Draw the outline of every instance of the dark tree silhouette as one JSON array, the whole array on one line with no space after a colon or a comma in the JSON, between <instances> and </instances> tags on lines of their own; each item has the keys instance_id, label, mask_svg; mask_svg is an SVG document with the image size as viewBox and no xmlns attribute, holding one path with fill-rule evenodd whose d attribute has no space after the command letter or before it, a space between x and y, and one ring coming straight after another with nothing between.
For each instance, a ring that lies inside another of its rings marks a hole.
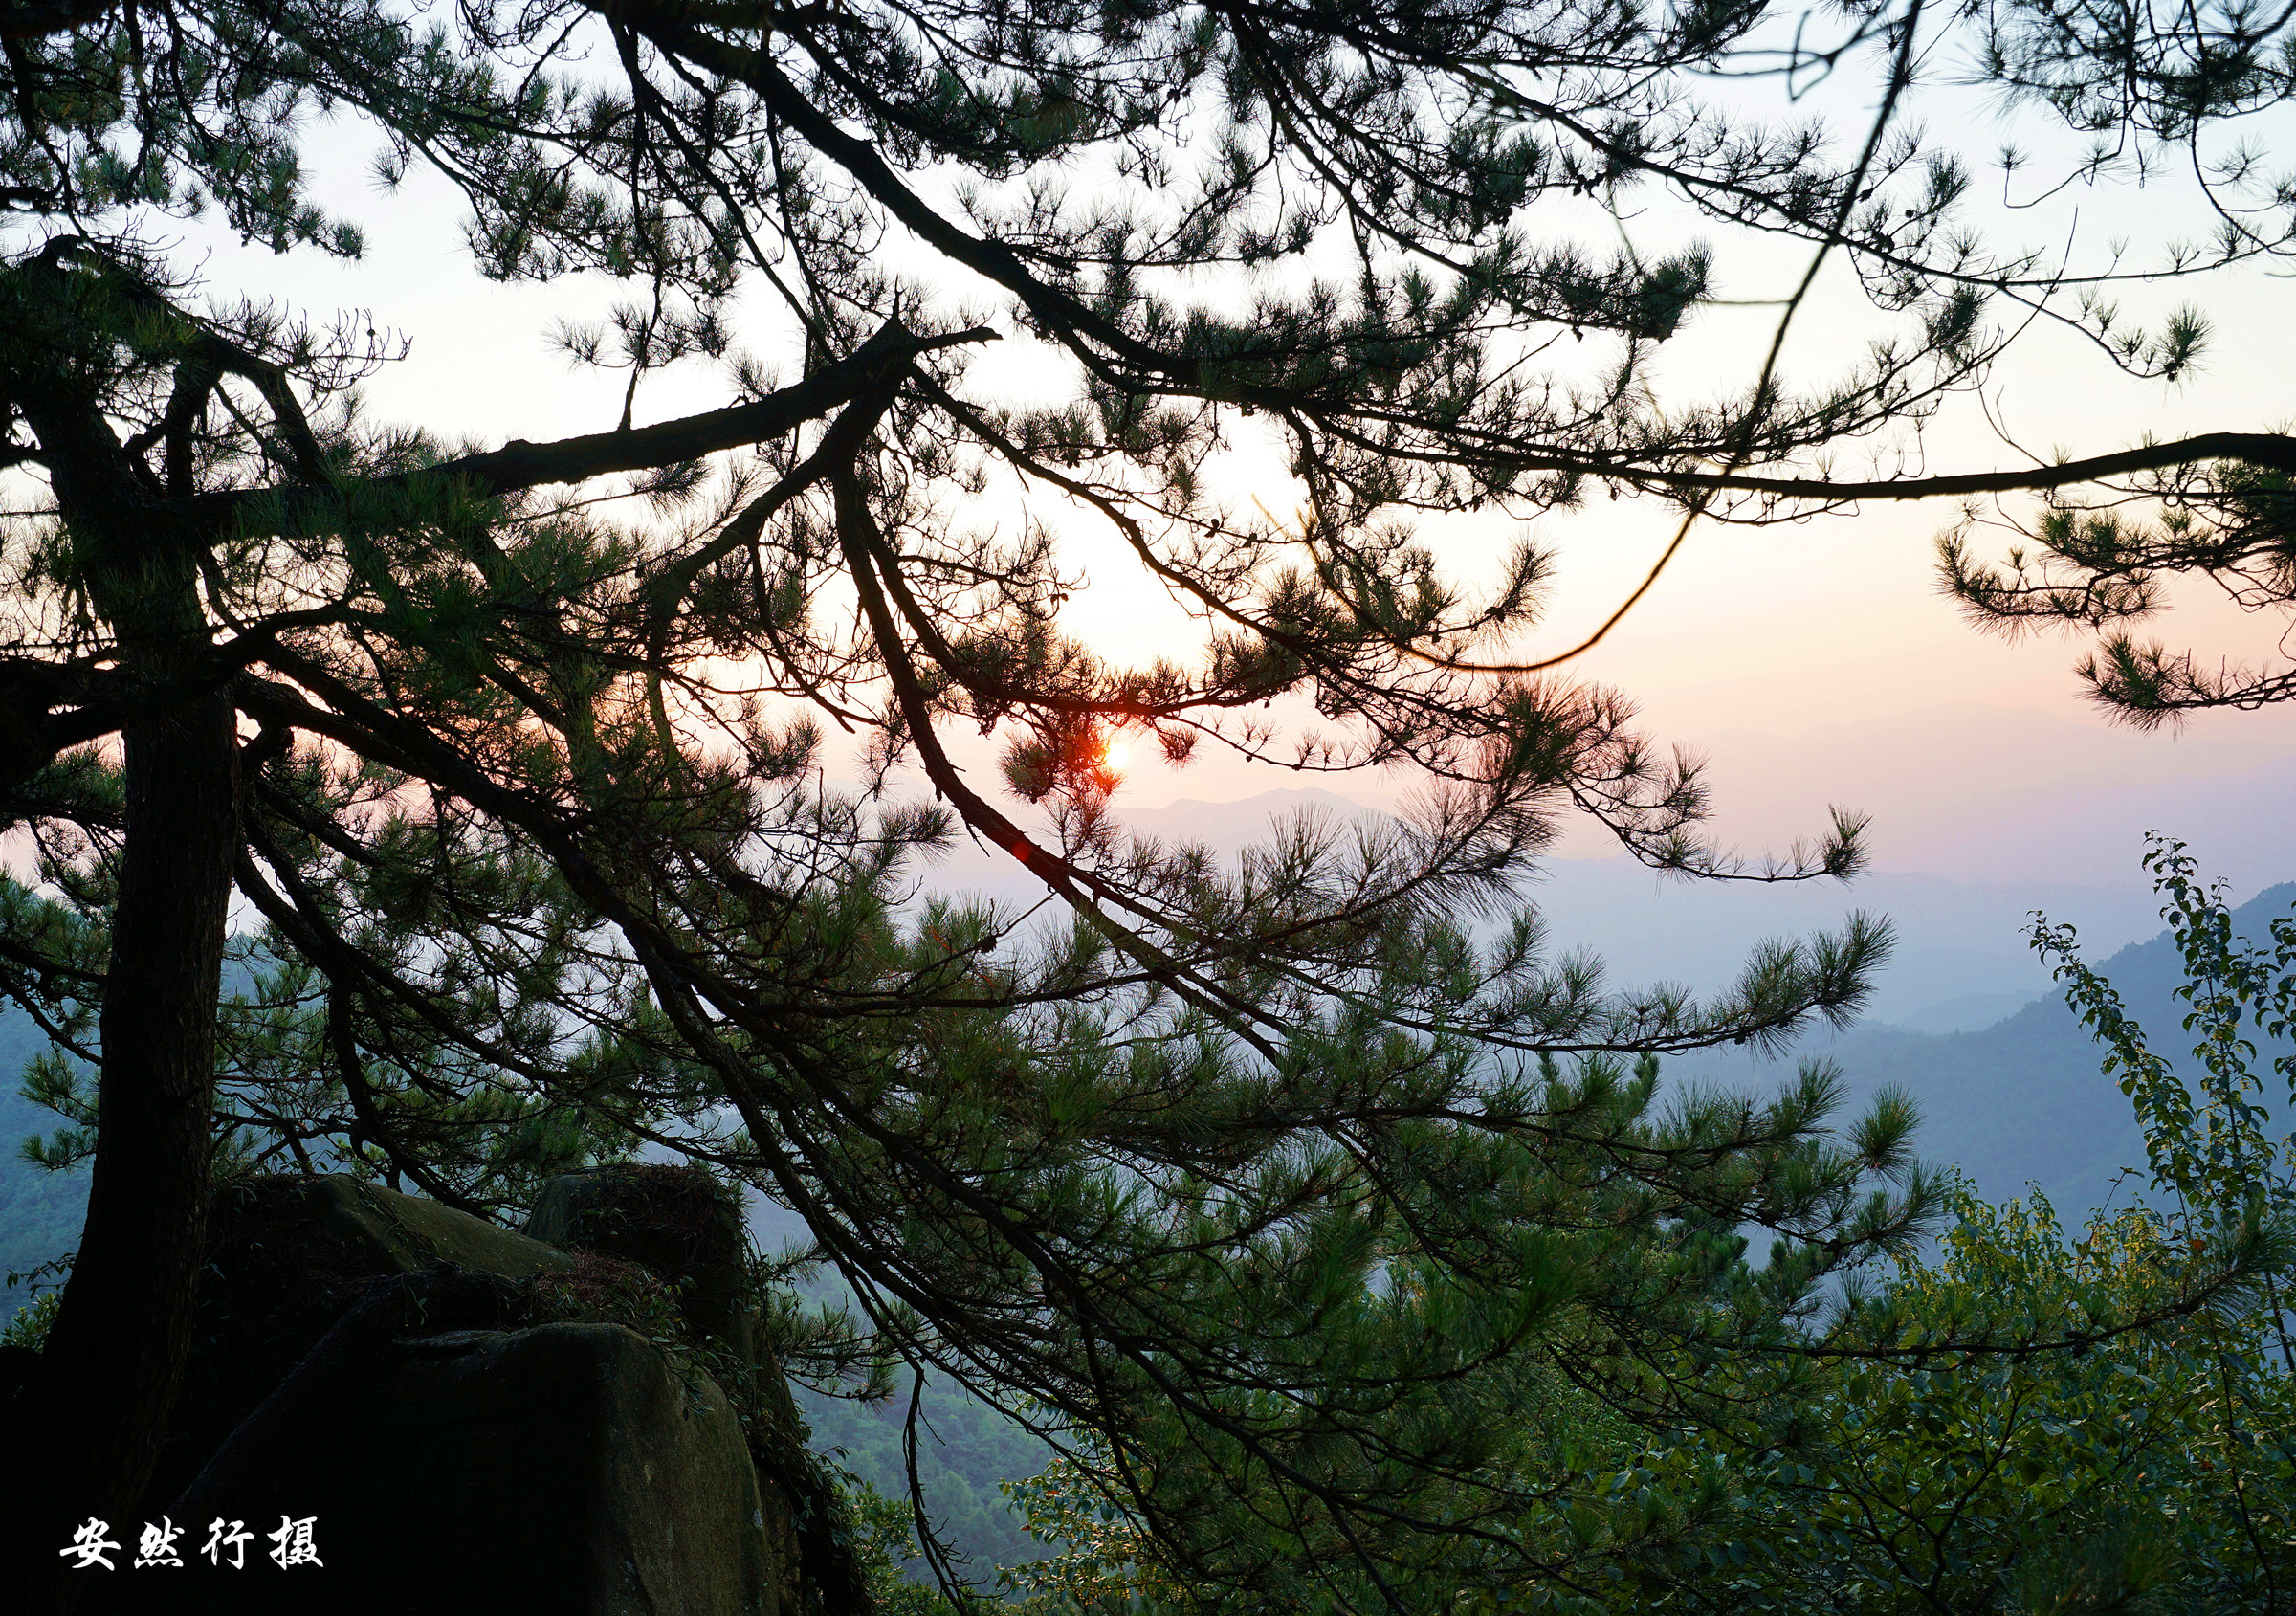
<instances>
[{"instance_id":1,"label":"dark tree silhouette","mask_svg":"<svg viewBox=\"0 0 2296 1616\"><path fill-rule=\"evenodd\" d=\"M1791 1336L1824 1273L1907 1237L1931 1205L1896 1104L1834 1141L1821 1072L1765 1108L1706 1100L1663 1116L1620 1059L1851 1015L1887 941L1875 923L1761 956L1721 1000L1611 992L1584 960L1553 954L1514 884L1567 810L1593 814L1649 864L1722 879L1849 874L1858 823L1754 867L1706 845L1696 770L1634 734L1625 703L1527 658L1546 559L1526 543L1477 591L1446 580L1404 524L1413 512L1564 507L1601 486L1674 500L1683 520L1775 520L1863 498L2061 488L2114 476L2285 475L2289 439L2234 432L2019 471L1835 479L1826 454L1920 421L2003 351L1995 304L2083 324L2124 370L2175 376L2204 335L2194 318L2123 339L2077 276L1963 227L1967 169L1908 121L1924 55L1979 24L1911 4L1843 11L1826 48L1766 55L1782 20L1758 5L526 5L424 12L352 0L1 7L0 457L34 494L11 528L0 780L39 877L6 886L0 984L56 1041L33 1086L74 1122L46 1152L95 1158L89 1223L51 1339L11 1406L27 1565L65 1518L133 1511L183 1362L208 1182L222 1161L355 1165L482 1213L512 1206L554 1167L653 1141L719 1166L797 1209L866 1304L868 1337L791 1336L830 1363L888 1351L1112 1440L1175 1421L1188 1464L1117 1471L1180 1561L1234 1586L1344 1574L1391 1598L1421 1536L1479 1532L1478 1409L1442 1390L1533 1342L1637 1419L1710 1418L1792 1392L1794 1353L1710 1398L1689 1366ZM358 230L304 188L298 132L318 108L359 113L383 136L386 178L423 162L462 188L479 274L615 277L631 299L563 338L577 359L629 371L620 425L589 436L467 451L362 415L356 385L392 353L371 330L312 330L258 302L198 309L144 223L207 206L275 249L357 254ZM1428 784L1421 810L1376 835L1308 825L1235 867L1125 838L1107 809L1115 735L1325 769L1401 765ZM1640 191L1811 250L1751 386L1696 403L1660 397L1653 358L1711 294L1712 253L1694 241L1654 257L1572 229ZM1115 667L1060 631L1070 580L1043 531L979 532L965 513L996 484L1089 515L1206 629L1202 654ZM1879 113L1846 132L1749 122L1699 97L1700 74L1872 65ZM1008 852L1066 905L1066 927L908 897L914 856L963 832ZM1784 332L1826 260L1852 264L1877 307L1873 348L1811 391L1780 380ZM1303 493L1293 520L1234 512L1205 491L1223 450L1267 433ZM730 370L723 409L638 427L644 379L697 358ZM1244 1469L1274 1479L1292 1548L1230 1542L1214 1496ZM2268 185L2239 233L2173 276L2282 255L2291 198ZM1044 396L1004 399L968 381L967 358L991 340L1030 344ZM871 790L848 799L818 783L819 723L867 736ZM262 919L243 991L217 1008L233 893ZM2263 79L2147 135L2175 140L2280 90ZM947 738L968 726L1004 743L1001 784L963 769ZM2003 83L2054 86L2072 57L2001 48ZM1783 1242L1757 1278L1727 1230L1754 1223ZM883 793L906 764L942 806L894 807ZM2055 11L1995 18L1993 40L2041 37ZM1279 698L1319 718L1280 733Z\"/></svg>"}]
</instances>

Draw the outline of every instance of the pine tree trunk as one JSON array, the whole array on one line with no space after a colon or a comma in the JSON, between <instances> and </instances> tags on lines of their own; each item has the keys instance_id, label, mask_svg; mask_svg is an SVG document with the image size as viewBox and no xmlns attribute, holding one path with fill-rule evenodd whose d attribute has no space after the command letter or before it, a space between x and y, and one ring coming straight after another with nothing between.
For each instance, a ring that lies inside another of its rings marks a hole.
<instances>
[{"instance_id":1,"label":"pine tree trunk","mask_svg":"<svg viewBox=\"0 0 2296 1616\"><path fill-rule=\"evenodd\" d=\"M104 1000L98 1144L83 1238L32 1391L36 1446L24 1455L44 1494L26 1501L48 1529L34 1558L67 1578L57 1552L81 1521L101 1518L132 1556L140 1506L170 1415L188 1348L203 1245L211 1136L215 1018L236 825L231 705L211 696L125 733L125 853Z\"/></svg>"},{"instance_id":2,"label":"pine tree trunk","mask_svg":"<svg viewBox=\"0 0 2296 1616\"><path fill-rule=\"evenodd\" d=\"M100 1024L98 1138L83 1238L42 1354L10 1410L10 1452L0 1458L0 1497L12 1504L0 1536L10 1552L0 1581L28 1611L56 1611L118 1596L99 1568L75 1572L58 1553L87 1519L108 1522L120 1576L130 1570L143 1503L188 1360L203 1250L211 1142L217 1002L237 832L234 708L214 683L211 637L197 584L196 553L140 486L108 424L73 387L20 386L16 403L41 441L58 507L83 558L90 602L114 631L121 672L148 695L150 709L122 729L124 835Z\"/></svg>"}]
</instances>

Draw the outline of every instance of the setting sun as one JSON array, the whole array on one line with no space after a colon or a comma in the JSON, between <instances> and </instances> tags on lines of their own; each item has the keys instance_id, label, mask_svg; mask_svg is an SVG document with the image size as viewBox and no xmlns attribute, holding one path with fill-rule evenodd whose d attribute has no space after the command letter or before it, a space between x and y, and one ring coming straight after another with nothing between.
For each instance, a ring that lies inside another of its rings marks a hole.
<instances>
[{"instance_id":1,"label":"setting sun","mask_svg":"<svg viewBox=\"0 0 2296 1616\"><path fill-rule=\"evenodd\" d=\"M1122 772L1128 762L1129 750L1125 742L1112 742L1105 746L1103 759L1105 767L1112 772Z\"/></svg>"}]
</instances>

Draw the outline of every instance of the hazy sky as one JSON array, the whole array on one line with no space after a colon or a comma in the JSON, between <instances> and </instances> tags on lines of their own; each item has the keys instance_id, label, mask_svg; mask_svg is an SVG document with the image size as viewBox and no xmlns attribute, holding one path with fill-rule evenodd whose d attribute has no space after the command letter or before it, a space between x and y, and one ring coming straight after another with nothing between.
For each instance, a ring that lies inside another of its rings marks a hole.
<instances>
[{"instance_id":1,"label":"hazy sky","mask_svg":"<svg viewBox=\"0 0 2296 1616\"><path fill-rule=\"evenodd\" d=\"M2212 716L2151 736L2110 727L2081 700L2069 671L2076 646L2051 637L2011 645L1975 633L1934 587L1930 544L1954 512L1939 505L1876 507L1763 531L1704 528L1627 621L1575 671L1630 693L1653 736L1711 753L1726 834L1753 849L1821 830L1828 801L1873 810L1880 865L1972 878L2137 883L2135 833L2148 823L2181 831L2243 893L2296 873L2296 815L2283 811L2296 778L2296 711ZM362 177L369 138L338 124L317 148L339 209L366 225L370 251L361 263L273 257L188 226L173 232L206 259L212 289L278 296L319 316L355 307L413 338L412 357L373 381L371 412L493 443L608 428L620 410L615 378L574 373L544 339L558 315L601 312L614 293L595 282L545 288L491 286L469 272L453 195L419 174L395 195L376 194ZM2286 283L2248 274L2183 290L2130 294L2141 313L2200 295L2220 332L2202 371L2175 388L2121 379L2083 343L2036 327L1986 391L1996 417L2030 451L2093 453L2199 429L2263 429L2288 417ZM1527 651L1572 644L1629 591L1671 532L1672 516L1650 505L1601 502L1536 524L1560 556L1550 620ZM1063 623L1113 660L1170 652L1191 626L1131 576L1106 541L1079 531L1071 557L1092 581ZM2193 210L2173 181L2108 194L2071 193L2049 210L1996 214L2025 234L2062 231L2093 255L2123 232L2155 241ZM1705 310L1667 358L1668 375L1710 397L1751 381L1777 313L1760 307ZM1788 381L1818 382L1876 332L1875 317L1838 273L1822 282L1788 350ZM1245 797L1298 778L1206 758L1182 775L1138 762L1124 794L1137 804ZM2285 624L2248 620L2190 589L2162 636L2239 655L2269 651ZM1923 434L1932 468L1972 469L2016 463L1970 400L1961 400ZM1802 254L1724 244L1721 297L1773 297ZM1446 559L1468 571L1520 529L1513 520L1473 516L1422 529ZM649 385L641 421L723 402L719 380L696 371ZM1684 222L1654 206L1626 224L1646 252L1684 234ZM1282 476L1242 455L1226 472L1242 492L1286 498ZM1387 802L1405 782L1363 775L1317 782L1361 801ZM1032 356L1009 343L979 374L1025 374ZM1596 837L1574 835L1565 851L1587 857L1606 851Z\"/></svg>"}]
</instances>

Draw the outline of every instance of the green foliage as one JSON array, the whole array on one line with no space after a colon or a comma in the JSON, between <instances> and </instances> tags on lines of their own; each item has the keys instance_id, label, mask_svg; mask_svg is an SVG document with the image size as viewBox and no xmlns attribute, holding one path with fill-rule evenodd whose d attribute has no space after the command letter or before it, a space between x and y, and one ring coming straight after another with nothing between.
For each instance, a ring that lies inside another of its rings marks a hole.
<instances>
[{"instance_id":1,"label":"green foliage","mask_svg":"<svg viewBox=\"0 0 2296 1616\"><path fill-rule=\"evenodd\" d=\"M945 1616L951 1607L946 1598L908 1575L908 1569L920 1556L914 1537L914 1516L909 1506L885 1495L869 1481L856 1479L841 1491L853 1523L856 1556L862 1564L872 1602L879 1616Z\"/></svg>"},{"instance_id":2,"label":"green foliage","mask_svg":"<svg viewBox=\"0 0 2296 1616\"><path fill-rule=\"evenodd\" d=\"M1040 1542L1059 1549L1055 1556L1009 1563L999 1572L1000 1587L1063 1608L1183 1611L1191 1605L1186 1586L1159 1568L1135 1516L1094 1488L1090 1467L1062 1456L1032 1476L1005 1481L1003 1488Z\"/></svg>"},{"instance_id":3,"label":"green foliage","mask_svg":"<svg viewBox=\"0 0 2296 1616\"><path fill-rule=\"evenodd\" d=\"M1878 920L1760 951L1723 995L1622 991L1549 938L1522 885L1567 812L1587 813L1654 869L1774 880L1855 873L1861 817L1768 862L1714 846L1696 766L1638 735L1623 697L1522 670L1554 568L1528 540L1461 582L1409 530L1421 512L1567 510L1595 484L1757 522L1834 504L1827 456L1976 385L2020 322L1987 324L1989 296L2073 321L2124 370L2171 376L2197 360L2203 321L2124 336L2081 276L1970 227L1971 167L1898 117L1943 15L1826 12L1826 62L1872 61L1883 112L1849 147L1710 97L1790 20L1748 3L1224 8L1144 4L457 7L453 17L356 0L12 10L0 67L0 461L34 491L0 530L0 827L31 836L32 871L0 884L0 986L57 1046L31 1080L68 1125L40 1149L62 1164L132 1083L100 1036L147 988L112 965L126 854L185 806L188 884L144 958L212 963L234 894L259 920L218 1017L210 1129L176 1127L177 1167L348 1166L488 1214L517 1209L549 1172L653 1146L707 1163L797 1212L852 1295L853 1328L775 1321L799 1369L930 1372L1080 1438L1092 1482L1141 1515L1194 1593L1346 1608L1548 1582L1584 1592L1689 1543L1731 1503L1724 1451L1813 1393L1824 1286L1917 1240L1939 1207L1897 1096L1834 1132L1839 1077L1815 1066L1768 1099L1657 1092L1656 1055L1853 1020L1889 943ZM620 430L480 451L366 416L357 386L395 350L358 321L316 331L255 298L201 299L150 225L213 204L250 240L355 254L357 230L311 194L298 132L321 111L363 119L390 182L420 159L462 188L477 273L621 282L624 302L560 334L577 362L627 371ZM1711 243L1612 241L1649 187L1710 225L1846 258L1874 299L1875 338L1802 392L1759 372L1677 399L1659 360L1725 279ZM1430 787L1395 822L1353 831L1304 818L1233 864L1122 834L1107 748L1122 735L1315 769L1398 767ZM1090 520L1206 631L1198 653L1115 663L1061 627L1074 581L1049 531ZM1060 912L916 900L916 870L962 829L1038 874ZM1216 499L1223 456L1267 433L1297 490L1292 520ZM677 365L723 366L726 408L637 427L641 386ZM197 1170L94 1177L150 1228L189 1229ZM2250 220L2220 262L2271 258L2296 241L2296 197L2232 175ZM164 1315L90 1254L57 1326ZM157 1037L200 1081L210 1047L188 963ZM1027 396L984 391L966 356L1004 338L1029 343ZM860 738L860 788L826 785L828 723ZM950 749L967 730L1002 750L1004 794ZM1947 1319L1923 1351L2000 1346L2002 1330ZM2234 1240L2187 1276L2202 1292L2254 1257ZM984 524L982 497L1009 487L1050 504ZM141 1449L115 1428L92 1460L128 1477ZM165 1408L169 1339L129 1405ZM201 712L207 749L162 744Z\"/></svg>"},{"instance_id":4,"label":"green foliage","mask_svg":"<svg viewBox=\"0 0 2296 1616\"><path fill-rule=\"evenodd\" d=\"M43 1345L48 1329L53 1320L61 1298L61 1290L50 1290L39 1294L18 1310L0 1332L0 1346L13 1346L37 1350Z\"/></svg>"},{"instance_id":5,"label":"green foliage","mask_svg":"<svg viewBox=\"0 0 2296 1616\"><path fill-rule=\"evenodd\" d=\"M2181 1021L2201 1083L2197 1095L2128 1015L2113 987L2081 961L2070 928L2035 927L2034 946L2058 963L2067 1001L2108 1052L2104 1069L2129 1096L2145 1130L2153 1186L2175 1199L2188 1218L2236 1219L2296 1214L2296 1156L2265 1136L2264 1074L2252 1070L2258 1054L2256 1036L2285 1041L2296 1026L2296 914L2271 922L2269 947L2250 943L2237 935L2221 883L2203 892L2183 843L2153 834L2145 856L2185 967L2176 996L2189 1009ZM2296 1052L2274 1057L2270 1069L2296 1106Z\"/></svg>"},{"instance_id":6,"label":"green foliage","mask_svg":"<svg viewBox=\"0 0 2296 1616\"><path fill-rule=\"evenodd\" d=\"M2291 1258L2287 1147L2265 1140L2255 1046L2241 1029L2286 1037L2296 918L2273 921L2269 949L2241 941L2220 888L2203 891L2180 844L2155 836L2147 855L2183 965L2184 1031L2196 1039L2191 1082L2152 1051L2109 983L2080 962L2070 931L2037 923L2034 945L2060 960L2059 975L2137 1114L2163 1209L2136 1206L2068 1241L2044 1197L1995 1208L1961 1191L1940 1261L1909 1264L1872 1308L1875 1354L1837 1364L1772 1450L1743 1456L1738 1529L1756 1553L1692 1577L1677 1573L1666 1608L2063 1611L2278 1610L2296 1585L2296 1390L2282 1303ZM1932 1340L1977 1317L2011 1319L2031 1348L1897 1363L1886 1349Z\"/></svg>"},{"instance_id":7,"label":"green foliage","mask_svg":"<svg viewBox=\"0 0 2296 1616\"><path fill-rule=\"evenodd\" d=\"M1889 1290L1896 1317L1907 1329L1934 1329L1981 1310L2014 1310L2062 1345L2037 1352L1934 1357L1910 1367L1883 1359L1837 1364L1773 1451L1735 1456L1730 1534L1747 1552L1665 1572L1667 1592L1634 1608L1695 1611L1852 1609L1876 1612L2267 1611L2281 1607L2296 1571L2296 1388L2263 1360L2267 1317L2236 1293L2189 1314L2170 1306L2195 1255L2191 1235L2155 1212L2133 1208L2068 1242L2045 1200L1994 1207L1964 1195L1939 1262L1909 1265Z\"/></svg>"},{"instance_id":8,"label":"green foliage","mask_svg":"<svg viewBox=\"0 0 2296 1616\"><path fill-rule=\"evenodd\" d=\"M1001 1492L1006 1477L1034 1473L1046 1463L1049 1450L1001 1411L948 1384L929 1382L916 1437L917 1476L926 1518L959 1572L974 1582L990 1583L999 1568L1036 1559L1041 1551ZM907 1397L872 1405L807 1393L799 1406L812 1431L811 1444L866 1487L907 1507L911 1488L905 1440ZM931 1581L920 1561L911 1574Z\"/></svg>"},{"instance_id":9,"label":"green foliage","mask_svg":"<svg viewBox=\"0 0 2296 1616\"><path fill-rule=\"evenodd\" d=\"M1382 1596L1408 1608L1432 1611L1881 1612L2071 1616L2071 1612L2278 1612L2296 1586L2296 1378L2285 1363L2286 1147L2265 1142L2241 1019L2285 1037L2293 919L2276 922L2270 951L2239 942L2220 892L2203 892L2178 844L2155 840L2150 858L2183 961L2197 1095L2150 1052L2107 982L2079 963L2067 933L2037 926L2142 1120L2166 1208L2135 1206L2069 1236L2044 1196L1994 1206L1956 1184L1948 1193L1954 1220L1934 1259L1905 1254L1888 1284L1856 1288L1832 1330L1773 1339L1803 1371L1768 1381L1743 1353L1695 1362L1712 1417L1695 1427L1635 1419L1544 1337L1487 1406L1486 1496L1512 1495L1512 1510L1480 1519L1545 1561L1534 1571L1457 1541L1391 1573ZM1190 1578L1126 1492L1138 1471L1168 1459L1145 1441L1133 1450L1090 1447L1009 1490L1040 1536L1065 1541L1063 1553L1006 1572L1007 1586L1085 1606L1181 1612L1324 1608L1295 1594L1237 1600ZM1297 1529L1262 1504L1227 1517L1270 1553L1300 1553ZM1741 1269L1709 1297L1755 1279Z\"/></svg>"}]
</instances>

